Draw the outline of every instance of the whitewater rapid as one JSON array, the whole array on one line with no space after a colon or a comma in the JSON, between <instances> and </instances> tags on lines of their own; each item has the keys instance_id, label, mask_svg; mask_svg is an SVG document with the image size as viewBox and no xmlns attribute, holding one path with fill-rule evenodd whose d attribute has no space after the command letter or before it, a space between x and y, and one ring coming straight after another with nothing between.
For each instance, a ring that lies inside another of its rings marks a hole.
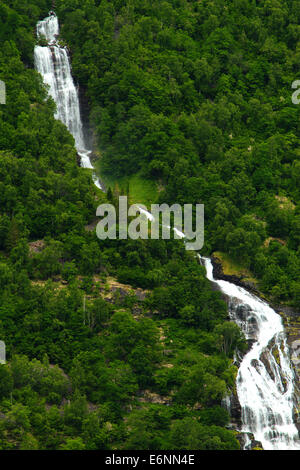
<instances>
[{"instance_id":1,"label":"whitewater rapid","mask_svg":"<svg viewBox=\"0 0 300 470\"><path fill-rule=\"evenodd\" d=\"M246 339L252 340L253 344L249 351L243 358L239 367L236 383L237 394L242 411L242 432L253 434L256 440L261 442L265 450L300 450L299 434L293 420L294 397L295 391L294 386L295 376L291 364L287 342L283 324L281 318L268 304L246 290L227 281L214 279L212 261L207 258L201 258L205 265L208 279L217 284L222 292L229 297L229 312L231 320L236 322L245 334Z\"/></svg>"},{"instance_id":2,"label":"whitewater rapid","mask_svg":"<svg viewBox=\"0 0 300 470\"><path fill-rule=\"evenodd\" d=\"M37 23L36 31L39 39L45 38L47 45L45 46L36 45L34 51L34 61L36 70L42 75L44 81L49 87L49 93L55 102L57 108L55 118L62 121L67 127L74 138L76 148L81 160L81 166L88 169L94 169L90 159L91 151L86 148L80 111L79 96L72 77L71 68L67 48L60 46L58 41L59 35L59 24L58 19L54 12L50 12L50 16ZM102 189L100 182L94 172L92 175L95 185L100 189Z\"/></svg>"}]
</instances>

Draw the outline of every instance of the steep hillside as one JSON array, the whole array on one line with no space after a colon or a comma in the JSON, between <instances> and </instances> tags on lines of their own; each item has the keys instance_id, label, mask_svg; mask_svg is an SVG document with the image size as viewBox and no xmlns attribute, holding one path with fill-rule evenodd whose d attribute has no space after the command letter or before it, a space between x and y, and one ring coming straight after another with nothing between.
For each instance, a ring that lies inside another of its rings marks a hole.
<instances>
[{"instance_id":1,"label":"steep hillside","mask_svg":"<svg viewBox=\"0 0 300 470\"><path fill-rule=\"evenodd\" d=\"M226 306L219 293L213 291L197 259L186 252L181 241L140 240L100 241L90 228L93 224L97 205L108 199L92 183L90 172L78 166L74 140L63 124L54 119L55 103L48 96L40 76L33 69L33 47L36 42L34 25L47 14L52 2L29 0L4 0L0 6L0 36L2 43L0 54L0 79L6 83L7 101L0 110L0 339L6 343L8 364L0 365L0 449L194 449L240 449L234 432L227 429L229 418L220 401L234 389L236 370L232 360L235 349L245 350L244 338L235 324L228 329ZM92 0L90 18L97 30L96 6ZM74 69L78 71L78 58L72 45ZM63 2L73 10L77 2ZM80 28L82 34L86 26L84 20ZM67 29L65 39L71 43ZM88 67L82 59L82 67Z\"/></svg>"},{"instance_id":2,"label":"steep hillside","mask_svg":"<svg viewBox=\"0 0 300 470\"><path fill-rule=\"evenodd\" d=\"M299 138L300 106L292 103L292 85L299 77L300 6L297 0L270 1L234 0L203 0L199 2L184 0L155 1L145 0L92 2L88 1L68 2L57 0L56 4L63 26L63 35L72 51L74 73L89 95L93 121L102 155L101 171L115 176L139 172L146 178L154 179L165 190L160 193L160 200L170 203L204 203L206 213L206 252L222 251L251 271L260 281L260 287L276 302L288 303L298 309L300 289L299 235L300 231L299 192Z\"/></svg>"}]
</instances>

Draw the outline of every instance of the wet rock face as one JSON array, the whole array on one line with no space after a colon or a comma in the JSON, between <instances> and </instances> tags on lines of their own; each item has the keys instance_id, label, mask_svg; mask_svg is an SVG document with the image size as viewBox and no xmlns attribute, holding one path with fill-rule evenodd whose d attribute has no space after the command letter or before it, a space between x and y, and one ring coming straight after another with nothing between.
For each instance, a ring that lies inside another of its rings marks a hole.
<instances>
[{"instance_id":1,"label":"wet rock face","mask_svg":"<svg viewBox=\"0 0 300 470\"><path fill-rule=\"evenodd\" d=\"M232 393L231 395L226 398L226 402L222 403L222 404L227 410L230 416L230 424L232 428L237 430L241 428L242 424L241 418L242 414L241 406L237 397L236 393Z\"/></svg>"},{"instance_id":2,"label":"wet rock face","mask_svg":"<svg viewBox=\"0 0 300 470\"><path fill-rule=\"evenodd\" d=\"M263 364L264 364L265 368L273 381L275 380L275 377L270 364L268 354L265 350L260 356L260 359Z\"/></svg>"},{"instance_id":3,"label":"wet rock face","mask_svg":"<svg viewBox=\"0 0 300 470\"><path fill-rule=\"evenodd\" d=\"M237 319L237 320L241 321L246 322L248 317L251 312L250 308L248 306L244 305L237 305L236 309L235 310L235 315Z\"/></svg>"},{"instance_id":4,"label":"wet rock face","mask_svg":"<svg viewBox=\"0 0 300 470\"><path fill-rule=\"evenodd\" d=\"M263 450L262 444L261 442L254 439L254 435L250 433L248 433L240 432L236 437L240 444L242 450Z\"/></svg>"},{"instance_id":5,"label":"wet rock face","mask_svg":"<svg viewBox=\"0 0 300 470\"><path fill-rule=\"evenodd\" d=\"M83 131L85 140L89 148L93 148L93 135L91 126L90 121L90 108L87 96L87 92L85 88L81 86L79 87L78 88L78 95L79 99L81 116L83 125Z\"/></svg>"},{"instance_id":6,"label":"wet rock face","mask_svg":"<svg viewBox=\"0 0 300 470\"><path fill-rule=\"evenodd\" d=\"M256 359L253 359L251 362L251 366L253 366L259 373L259 370L261 366L260 362Z\"/></svg>"},{"instance_id":7,"label":"wet rock face","mask_svg":"<svg viewBox=\"0 0 300 470\"><path fill-rule=\"evenodd\" d=\"M295 375L295 380L294 401L293 420L298 430L300 437L300 313L298 310L297 312L289 307L281 307L276 308L277 312L281 315L284 325L287 336L287 340L290 352L290 356L294 371Z\"/></svg>"},{"instance_id":8,"label":"wet rock face","mask_svg":"<svg viewBox=\"0 0 300 470\"><path fill-rule=\"evenodd\" d=\"M251 450L264 450L261 442L256 440L253 438L251 441Z\"/></svg>"},{"instance_id":9,"label":"wet rock face","mask_svg":"<svg viewBox=\"0 0 300 470\"><path fill-rule=\"evenodd\" d=\"M245 304L240 304L236 299L231 299L228 305L231 319L236 322L239 326L246 334L246 339L250 342L250 346L252 346L253 342L257 341L259 330L259 326L257 320L249 306Z\"/></svg>"},{"instance_id":10,"label":"wet rock face","mask_svg":"<svg viewBox=\"0 0 300 470\"><path fill-rule=\"evenodd\" d=\"M239 442L241 450L243 450L247 444L247 443L249 439L247 434L245 433L240 433L236 435L236 437Z\"/></svg>"},{"instance_id":11,"label":"wet rock face","mask_svg":"<svg viewBox=\"0 0 300 470\"><path fill-rule=\"evenodd\" d=\"M234 394L232 394L230 401L230 410L232 421L239 427L241 427L242 424L241 419L242 412L240 403L239 402L238 397Z\"/></svg>"},{"instance_id":12,"label":"wet rock face","mask_svg":"<svg viewBox=\"0 0 300 470\"><path fill-rule=\"evenodd\" d=\"M290 350L291 359L296 373L298 377L298 386L300 386L300 313L298 314L287 312L282 310L278 313L280 313L283 319L284 324L287 335L287 339Z\"/></svg>"},{"instance_id":13,"label":"wet rock face","mask_svg":"<svg viewBox=\"0 0 300 470\"><path fill-rule=\"evenodd\" d=\"M290 344L291 355L291 359L299 375L300 369L300 339L299 339L292 341ZM300 334L300 329L299 332Z\"/></svg>"},{"instance_id":14,"label":"wet rock face","mask_svg":"<svg viewBox=\"0 0 300 470\"><path fill-rule=\"evenodd\" d=\"M300 437L300 407L299 390L297 389L295 390L294 399L293 420L297 428Z\"/></svg>"}]
</instances>

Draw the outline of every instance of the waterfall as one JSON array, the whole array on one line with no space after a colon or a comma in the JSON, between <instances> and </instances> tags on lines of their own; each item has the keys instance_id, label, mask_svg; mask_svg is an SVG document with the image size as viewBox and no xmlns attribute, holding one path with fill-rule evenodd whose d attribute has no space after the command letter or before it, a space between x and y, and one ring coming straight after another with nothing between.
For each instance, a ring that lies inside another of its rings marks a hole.
<instances>
[{"instance_id":1,"label":"waterfall","mask_svg":"<svg viewBox=\"0 0 300 470\"><path fill-rule=\"evenodd\" d=\"M222 292L229 297L229 312L231 320L236 322L240 327L249 341L253 342L251 349L243 358L239 368L236 383L237 394L242 410L242 432L253 434L256 440L261 442L265 450L283 450L300 449L300 443L298 431L293 421L294 393L294 374L290 360L288 347L281 317L265 302L243 288L226 281L213 279L213 267L210 259L201 257L206 268L208 279L218 285Z\"/></svg>"},{"instance_id":2,"label":"waterfall","mask_svg":"<svg viewBox=\"0 0 300 470\"><path fill-rule=\"evenodd\" d=\"M216 283L224 294L229 297L229 312L231 319L239 325L248 340L253 343L251 348L241 361L236 382L237 395L242 409L242 432L253 434L256 440L261 442L265 450L286 449L300 449L300 443L298 431L293 421L294 391L294 374L290 361L287 343L283 325L280 317L268 304L244 289L226 281L214 279L212 263L209 259L203 258L209 280ZM82 167L93 169L90 159L90 151L86 149L81 118L78 94L72 78L70 62L66 48L60 46L58 42L59 30L58 20L55 14L51 11L50 16L37 23L37 34L39 38L45 37L48 46L36 46L34 51L35 67L42 75L45 83L49 85L49 92L57 106L56 118L62 121L68 128L74 137L77 150L81 158ZM141 213L151 220L152 215L140 207ZM101 185L94 173L93 178L96 185L101 189ZM183 239L185 234L180 233Z\"/></svg>"},{"instance_id":3,"label":"waterfall","mask_svg":"<svg viewBox=\"0 0 300 470\"><path fill-rule=\"evenodd\" d=\"M50 12L50 16L37 23L37 35L39 39L43 38L47 41L47 46L35 46L34 55L35 68L43 77L44 81L49 87L49 93L56 103L57 109L55 118L61 120L67 127L74 138L77 151L81 159L81 166L89 169L93 169L90 159L91 151L86 149L82 123L80 113L80 107L78 93L72 77L70 62L66 47L61 47L58 42L59 30L59 25L57 17L54 12ZM97 187L102 189L99 180L93 172L93 180Z\"/></svg>"}]
</instances>

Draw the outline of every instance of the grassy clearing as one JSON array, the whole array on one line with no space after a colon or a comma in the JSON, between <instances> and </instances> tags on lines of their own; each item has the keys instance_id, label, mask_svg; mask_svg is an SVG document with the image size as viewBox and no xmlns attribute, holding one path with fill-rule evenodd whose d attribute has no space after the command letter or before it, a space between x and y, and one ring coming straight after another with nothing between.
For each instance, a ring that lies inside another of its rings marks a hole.
<instances>
[{"instance_id":1,"label":"grassy clearing","mask_svg":"<svg viewBox=\"0 0 300 470\"><path fill-rule=\"evenodd\" d=\"M106 175L101 172L101 160L98 160L95 164L96 170L99 175L101 175L101 179L104 183L107 190L110 186L112 189L117 187L122 195L126 195L129 187L129 193L130 203L145 204L149 210L151 208L151 204L156 202L158 195L159 190L156 182L152 180L147 179L138 173L133 175L116 178L110 175Z\"/></svg>"},{"instance_id":2,"label":"grassy clearing","mask_svg":"<svg viewBox=\"0 0 300 470\"><path fill-rule=\"evenodd\" d=\"M212 254L220 261L222 265L223 273L226 275L236 276L241 278L245 281L248 281L257 284L257 280L251 272L251 271L240 264L231 258L228 254L221 252L216 252Z\"/></svg>"}]
</instances>

